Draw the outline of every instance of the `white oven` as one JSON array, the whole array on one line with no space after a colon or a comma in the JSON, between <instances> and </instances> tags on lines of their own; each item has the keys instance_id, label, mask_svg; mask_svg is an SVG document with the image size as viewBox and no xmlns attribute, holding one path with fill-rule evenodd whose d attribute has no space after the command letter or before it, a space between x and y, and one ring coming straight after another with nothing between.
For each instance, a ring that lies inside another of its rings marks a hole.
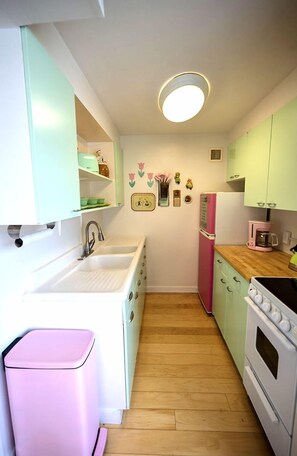
<instances>
[{"instance_id":1,"label":"white oven","mask_svg":"<svg viewBox=\"0 0 297 456\"><path fill-rule=\"evenodd\" d=\"M248 303L248 311L246 345L246 354L244 374L244 385L256 411L276 456L294 456L291 451L291 445L295 418L297 378L297 337L296 324L291 310L286 308L280 301L256 280L262 278L253 278L249 291L249 297L245 298Z\"/></svg>"}]
</instances>

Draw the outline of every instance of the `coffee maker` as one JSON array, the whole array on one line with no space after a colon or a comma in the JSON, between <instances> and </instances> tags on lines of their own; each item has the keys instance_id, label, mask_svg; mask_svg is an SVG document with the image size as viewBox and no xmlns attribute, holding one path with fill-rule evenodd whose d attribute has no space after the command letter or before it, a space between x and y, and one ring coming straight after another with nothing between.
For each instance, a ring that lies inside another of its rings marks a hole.
<instances>
[{"instance_id":1,"label":"coffee maker","mask_svg":"<svg viewBox=\"0 0 297 456\"><path fill-rule=\"evenodd\" d=\"M249 249L261 251L266 252L272 251L272 248L278 245L278 238L275 233L271 233L271 229L272 225L271 222L253 221L248 221L248 239L247 246Z\"/></svg>"}]
</instances>

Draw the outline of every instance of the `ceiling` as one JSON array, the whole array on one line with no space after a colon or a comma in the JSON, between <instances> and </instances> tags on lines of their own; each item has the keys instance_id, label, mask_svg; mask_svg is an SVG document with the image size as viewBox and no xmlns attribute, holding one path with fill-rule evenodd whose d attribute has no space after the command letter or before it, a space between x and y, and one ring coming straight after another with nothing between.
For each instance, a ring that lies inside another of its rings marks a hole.
<instances>
[{"instance_id":1,"label":"ceiling","mask_svg":"<svg viewBox=\"0 0 297 456\"><path fill-rule=\"evenodd\" d=\"M104 0L105 17L67 21L54 24L111 117L121 135L214 132L227 132L297 66L297 2L293 0ZM206 105L195 118L183 123L175 124L165 119L158 108L158 93L164 82L174 75L185 71L194 71L204 74L210 82L211 90ZM49 0L39 0L38 4L46 4Z\"/></svg>"}]
</instances>

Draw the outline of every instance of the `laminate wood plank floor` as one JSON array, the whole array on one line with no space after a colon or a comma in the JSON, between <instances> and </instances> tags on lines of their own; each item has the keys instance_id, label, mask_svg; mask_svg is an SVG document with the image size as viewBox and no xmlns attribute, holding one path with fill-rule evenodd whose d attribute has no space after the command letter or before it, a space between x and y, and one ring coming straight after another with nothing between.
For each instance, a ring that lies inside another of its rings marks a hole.
<instances>
[{"instance_id":1,"label":"laminate wood plank floor","mask_svg":"<svg viewBox=\"0 0 297 456\"><path fill-rule=\"evenodd\" d=\"M246 394L240 377L212 316L207 315L202 307L197 294L155 294L147 294L139 345L130 410L124 411L122 425L108 425L108 436L105 456L270 456L274 455L262 428Z\"/></svg>"}]
</instances>

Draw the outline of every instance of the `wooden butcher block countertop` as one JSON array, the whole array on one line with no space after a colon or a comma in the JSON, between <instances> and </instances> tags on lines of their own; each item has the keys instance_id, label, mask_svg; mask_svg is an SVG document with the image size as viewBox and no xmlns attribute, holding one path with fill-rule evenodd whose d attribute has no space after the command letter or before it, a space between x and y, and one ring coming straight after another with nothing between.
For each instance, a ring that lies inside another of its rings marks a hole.
<instances>
[{"instance_id":1,"label":"wooden butcher block countertop","mask_svg":"<svg viewBox=\"0 0 297 456\"><path fill-rule=\"evenodd\" d=\"M239 273L249 282L252 276L278 276L297 277L297 273L287 267L291 256L287 253L275 250L268 252L261 252L249 249L245 246L238 245L234 246L215 245L215 250Z\"/></svg>"}]
</instances>

